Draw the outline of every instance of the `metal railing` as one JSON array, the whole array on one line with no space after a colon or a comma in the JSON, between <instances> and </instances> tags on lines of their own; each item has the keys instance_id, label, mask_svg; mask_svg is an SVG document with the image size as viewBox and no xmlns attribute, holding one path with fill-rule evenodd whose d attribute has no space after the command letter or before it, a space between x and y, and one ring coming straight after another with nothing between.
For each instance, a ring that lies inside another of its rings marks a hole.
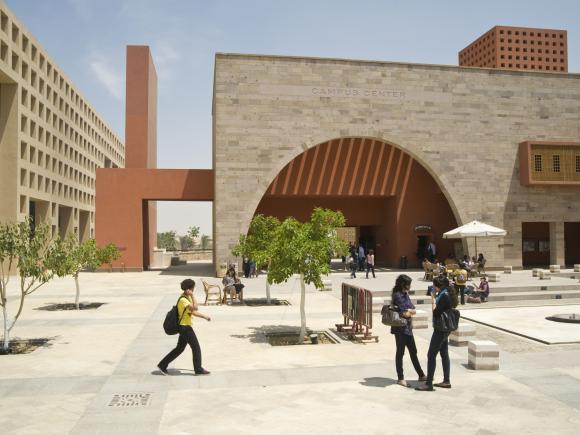
<instances>
[{"instance_id":1,"label":"metal railing","mask_svg":"<svg viewBox=\"0 0 580 435\"><path fill-rule=\"evenodd\" d=\"M344 320L344 324L336 324L337 331L346 333L349 338L366 342L374 339L378 343L378 336L372 335L372 292L366 289L351 285L346 283L342 283L342 313Z\"/></svg>"}]
</instances>

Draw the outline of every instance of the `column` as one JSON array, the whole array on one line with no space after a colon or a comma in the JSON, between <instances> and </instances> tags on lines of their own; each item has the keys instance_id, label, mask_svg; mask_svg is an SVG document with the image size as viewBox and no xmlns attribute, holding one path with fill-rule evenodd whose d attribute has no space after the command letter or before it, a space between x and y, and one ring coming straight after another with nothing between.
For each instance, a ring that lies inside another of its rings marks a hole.
<instances>
[{"instance_id":1,"label":"column","mask_svg":"<svg viewBox=\"0 0 580 435\"><path fill-rule=\"evenodd\" d=\"M559 265L562 267L565 267L565 245L564 226L564 222L549 222L550 238L550 264Z\"/></svg>"}]
</instances>

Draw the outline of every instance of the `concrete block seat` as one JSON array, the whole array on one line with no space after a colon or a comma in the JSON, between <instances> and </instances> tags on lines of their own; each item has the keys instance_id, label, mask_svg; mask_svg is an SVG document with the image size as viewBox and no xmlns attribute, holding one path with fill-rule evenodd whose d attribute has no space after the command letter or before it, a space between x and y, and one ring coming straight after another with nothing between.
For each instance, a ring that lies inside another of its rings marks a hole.
<instances>
[{"instance_id":1,"label":"concrete block seat","mask_svg":"<svg viewBox=\"0 0 580 435\"><path fill-rule=\"evenodd\" d=\"M580 264L574 264L574 272L580 272Z\"/></svg>"},{"instance_id":2,"label":"concrete block seat","mask_svg":"<svg viewBox=\"0 0 580 435\"><path fill-rule=\"evenodd\" d=\"M500 274L496 272L487 272L486 275L489 282L499 282L500 280Z\"/></svg>"},{"instance_id":3,"label":"concrete block seat","mask_svg":"<svg viewBox=\"0 0 580 435\"><path fill-rule=\"evenodd\" d=\"M449 336L449 344L456 346L467 346L469 341L474 339L476 332L475 325L467 323L462 323L461 320L457 330L451 332Z\"/></svg>"},{"instance_id":4,"label":"concrete block seat","mask_svg":"<svg viewBox=\"0 0 580 435\"><path fill-rule=\"evenodd\" d=\"M468 342L468 368L475 370L499 370L499 346L494 342L486 340L472 340Z\"/></svg>"},{"instance_id":5,"label":"concrete block seat","mask_svg":"<svg viewBox=\"0 0 580 435\"><path fill-rule=\"evenodd\" d=\"M550 280L551 278L551 272L548 270L541 270L539 274L540 281L541 280Z\"/></svg>"},{"instance_id":6,"label":"concrete block seat","mask_svg":"<svg viewBox=\"0 0 580 435\"><path fill-rule=\"evenodd\" d=\"M429 317L427 312L423 310L417 309L416 314L413 318L413 329L428 329L429 327Z\"/></svg>"},{"instance_id":7,"label":"concrete block seat","mask_svg":"<svg viewBox=\"0 0 580 435\"><path fill-rule=\"evenodd\" d=\"M512 266L510 265L505 265L504 268L504 274L511 274L512 272Z\"/></svg>"},{"instance_id":8,"label":"concrete block seat","mask_svg":"<svg viewBox=\"0 0 580 435\"><path fill-rule=\"evenodd\" d=\"M559 273L560 271L560 265L550 265L549 268L550 272L553 273Z\"/></svg>"},{"instance_id":9,"label":"concrete block seat","mask_svg":"<svg viewBox=\"0 0 580 435\"><path fill-rule=\"evenodd\" d=\"M534 268L533 270L532 268L532 276L535 277L539 277L540 273L542 269L538 268Z\"/></svg>"}]
</instances>

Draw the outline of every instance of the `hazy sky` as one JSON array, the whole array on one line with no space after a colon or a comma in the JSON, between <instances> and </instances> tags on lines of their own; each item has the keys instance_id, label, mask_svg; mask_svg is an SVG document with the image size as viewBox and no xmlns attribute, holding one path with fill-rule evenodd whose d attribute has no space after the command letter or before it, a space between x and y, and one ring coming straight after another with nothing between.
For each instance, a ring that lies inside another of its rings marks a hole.
<instances>
[{"instance_id":1,"label":"hazy sky","mask_svg":"<svg viewBox=\"0 0 580 435\"><path fill-rule=\"evenodd\" d=\"M158 168L211 168L211 112L214 56L216 52L231 52L380 60L457 65L457 52L494 25L507 25L564 29L568 31L569 68L570 72L580 72L580 0L525 1L489 0L484 1L342 0L261 0L200 1L194 0L4 0L7 4L115 132L124 140L125 49L128 44L150 45L158 76ZM199 225L203 233L211 234L211 203L177 203L158 203L158 230L176 229L181 234L191 225Z\"/></svg>"}]
</instances>

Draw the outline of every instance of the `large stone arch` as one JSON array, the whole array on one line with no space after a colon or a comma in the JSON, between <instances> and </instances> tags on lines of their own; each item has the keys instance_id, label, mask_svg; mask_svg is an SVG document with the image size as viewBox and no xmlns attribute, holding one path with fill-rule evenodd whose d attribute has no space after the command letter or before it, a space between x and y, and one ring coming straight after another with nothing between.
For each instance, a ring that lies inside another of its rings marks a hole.
<instances>
[{"instance_id":1,"label":"large stone arch","mask_svg":"<svg viewBox=\"0 0 580 435\"><path fill-rule=\"evenodd\" d=\"M396 143L376 137L343 136L322 141L311 146L307 144L287 150L285 159L280 159L260 181L260 187L254 190L255 194L252 203L247 203L245 225L240 231L245 232L253 215L257 212L275 215L281 218L290 215L305 220L308 207L323 206L342 209L355 226L365 223L371 227L383 228L386 224L377 225L382 209L395 206L396 213L388 217L384 215L385 220L394 219L397 223L390 226L397 227L402 216L426 216L413 224L426 224L433 220L437 222L430 231L422 230L421 234L427 234L438 242L442 242L441 233L462 220L460 213L444 181L428 161ZM424 198L431 198L434 210L430 217L424 212L408 213L409 203L408 192L418 191L410 179L411 174L421 177L424 184ZM385 253L381 253L386 263L393 264L400 254L410 257L409 240L390 235L395 239L386 261ZM361 217L359 213L351 211L353 207L366 210L371 216ZM445 204L451 211L443 210L439 194L443 195ZM406 221L407 237L411 223ZM447 242L443 245L448 249L453 243ZM416 265L414 255L409 262ZM442 219L450 222L443 226ZM353 219L353 213L359 215ZM412 234L411 238L419 234Z\"/></svg>"}]
</instances>

